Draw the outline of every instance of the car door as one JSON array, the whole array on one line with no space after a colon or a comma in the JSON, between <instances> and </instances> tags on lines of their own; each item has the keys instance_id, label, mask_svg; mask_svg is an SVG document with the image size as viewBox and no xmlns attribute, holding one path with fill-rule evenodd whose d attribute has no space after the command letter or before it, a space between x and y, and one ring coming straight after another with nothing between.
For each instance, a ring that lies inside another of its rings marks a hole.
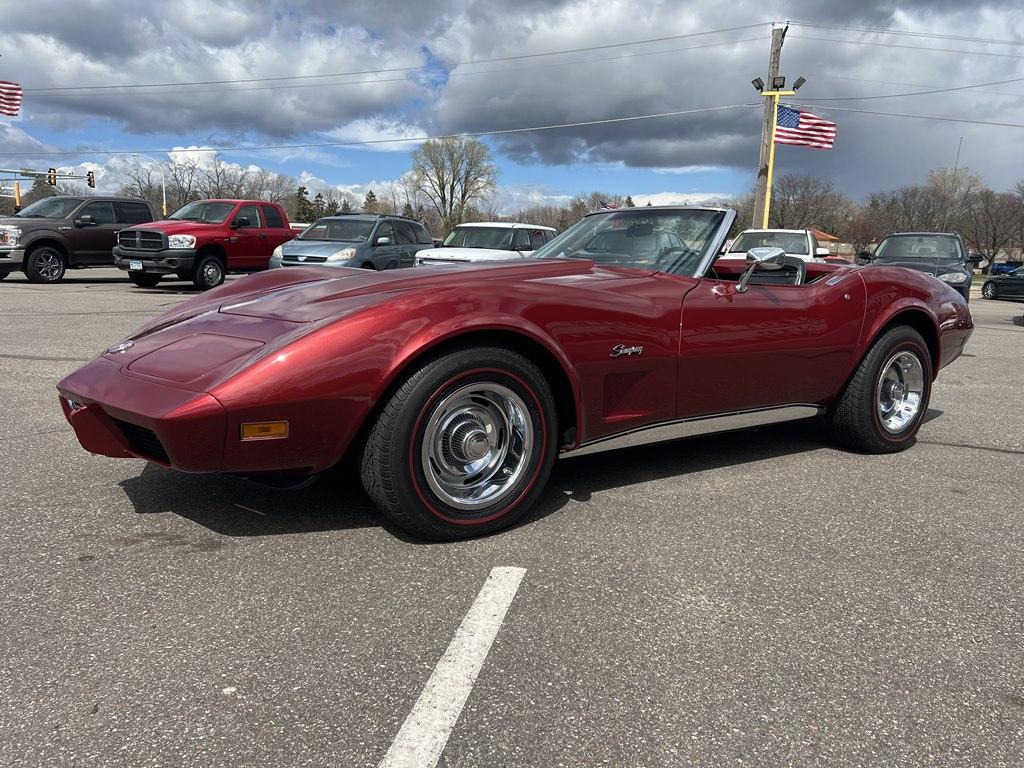
<instances>
[{"instance_id":1,"label":"car door","mask_svg":"<svg viewBox=\"0 0 1024 768\"><path fill-rule=\"evenodd\" d=\"M227 237L228 249L228 268L246 270L266 268L272 248L267 249L267 239L264 233L258 204L243 204L237 208L233 215L228 219L233 232Z\"/></svg>"},{"instance_id":2,"label":"car door","mask_svg":"<svg viewBox=\"0 0 1024 768\"><path fill-rule=\"evenodd\" d=\"M678 413L681 418L706 414L742 411L780 405L818 403L829 397L840 385L856 351L864 313L866 290L856 274L825 275L807 285L750 284L746 293L737 292L738 281L705 278L685 296L682 309L679 368Z\"/></svg>"},{"instance_id":3,"label":"car door","mask_svg":"<svg viewBox=\"0 0 1024 768\"><path fill-rule=\"evenodd\" d=\"M1001 295L1009 298L1024 299L1024 267L1017 269L1004 277L1000 279L999 291Z\"/></svg>"},{"instance_id":4,"label":"car door","mask_svg":"<svg viewBox=\"0 0 1024 768\"><path fill-rule=\"evenodd\" d=\"M97 200L86 203L73 217L73 252L70 259L71 264L92 265L113 264L112 250L115 243L117 233L123 225L117 222L112 201ZM85 216L93 218L90 224Z\"/></svg>"},{"instance_id":5,"label":"car door","mask_svg":"<svg viewBox=\"0 0 1024 768\"><path fill-rule=\"evenodd\" d=\"M266 237L268 249L268 260L276 247L295 238L292 231L286 223L279 209L273 205L265 204L260 206L262 216L263 232Z\"/></svg>"},{"instance_id":6,"label":"car door","mask_svg":"<svg viewBox=\"0 0 1024 768\"><path fill-rule=\"evenodd\" d=\"M371 246L372 260L376 269L380 270L398 268L402 257L401 249L396 245L394 229L390 221L380 221L372 237Z\"/></svg>"},{"instance_id":7,"label":"car door","mask_svg":"<svg viewBox=\"0 0 1024 768\"><path fill-rule=\"evenodd\" d=\"M400 256L399 267L412 267L415 261L415 254L418 249L416 241L416 234L410 222L395 219L392 223L396 239L396 243Z\"/></svg>"}]
</instances>

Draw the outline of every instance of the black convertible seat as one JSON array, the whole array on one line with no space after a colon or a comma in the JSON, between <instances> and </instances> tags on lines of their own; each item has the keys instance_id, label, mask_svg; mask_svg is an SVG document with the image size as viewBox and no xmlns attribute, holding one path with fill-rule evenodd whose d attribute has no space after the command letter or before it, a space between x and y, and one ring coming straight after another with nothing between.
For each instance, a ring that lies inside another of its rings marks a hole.
<instances>
[{"instance_id":1,"label":"black convertible seat","mask_svg":"<svg viewBox=\"0 0 1024 768\"><path fill-rule=\"evenodd\" d=\"M770 284L793 285L798 286L804 284L806 276L806 264L803 260L793 257L788 257L786 265L774 270L757 270L750 277L748 284L757 284L766 285Z\"/></svg>"}]
</instances>

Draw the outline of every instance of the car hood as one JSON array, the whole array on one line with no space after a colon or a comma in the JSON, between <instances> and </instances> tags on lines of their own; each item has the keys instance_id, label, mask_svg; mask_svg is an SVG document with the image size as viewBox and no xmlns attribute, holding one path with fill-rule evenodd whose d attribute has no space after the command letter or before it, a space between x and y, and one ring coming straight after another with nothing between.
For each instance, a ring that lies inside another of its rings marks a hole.
<instances>
[{"instance_id":1,"label":"car hood","mask_svg":"<svg viewBox=\"0 0 1024 768\"><path fill-rule=\"evenodd\" d=\"M48 228L54 229L61 225L66 225L67 219L60 219L37 217L0 217L0 225L17 227L23 230L27 229Z\"/></svg>"},{"instance_id":2,"label":"car hood","mask_svg":"<svg viewBox=\"0 0 1024 768\"><path fill-rule=\"evenodd\" d=\"M328 256L344 249L357 247L360 243L354 242L332 241L315 241L295 239L282 244L282 253L285 255Z\"/></svg>"},{"instance_id":3,"label":"car hood","mask_svg":"<svg viewBox=\"0 0 1024 768\"><path fill-rule=\"evenodd\" d=\"M959 259L918 257L914 258L888 258L882 256L871 260L871 264L882 266L898 266L936 276L952 272L964 272L968 271L964 261Z\"/></svg>"},{"instance_id":4,"label":"car hood","mask_svg":"<svg viewBox=\"0 0 1024 768\"><path fill-rule=\"evenodd\" d=\"M462 262L515 260L525 258L521 252L512 250L454 247L444 247L421 250L417 254L417 259L421 260Z\"/></svg>"},{"instance_id":5,"label":"car hood","mask_svg":"<svg viewBox=\"0 0 1024 768\"><path fill-rule=\"evenodd\" d=\"M225 224L218 224L181 220L162 220L153 222L135 225L126 229L144 229L150 231L159 231L168 235L184 233L197 234L207 231L219 230L226 226Z\"/></svg>"}]
</instances>

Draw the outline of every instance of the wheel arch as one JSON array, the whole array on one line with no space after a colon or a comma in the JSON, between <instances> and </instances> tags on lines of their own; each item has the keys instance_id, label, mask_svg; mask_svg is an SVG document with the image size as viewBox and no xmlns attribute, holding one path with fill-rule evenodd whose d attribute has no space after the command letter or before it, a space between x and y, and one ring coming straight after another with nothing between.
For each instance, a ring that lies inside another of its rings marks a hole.
<instances>
[{"instance_id":1,"label":"wheel arch","mask_svg":"<svg viewBox=\"0 0 1024 768\"><path fill-rule=\"evenodd\" d=\"M880 336L892 328L901 325L905 325L912 328L918 332L926 342L931 360L932 368L932 379L936 379L941 363L941 346L938 325L933 316L922 306L910 305L899 308L877 321L862 348L862 353L858 359L857 364L868 352Z\"/></svg>"},{"instance_id":2,"label":"wheel arch","mask_svg":"<svg viewBox=\"0 0 1024 768\"><path fill-rule=\"evenodd\" d=\"M509 349L523 355L539 367L551 386L555 401L560 445L573 444L578 438L582 403L578 381L569 361L553 342L545 338L538 332L530 332L522 327L495 325L458 328L439 333L406 350L395 362L384 381L384 385L374 399L374 407L364 423L371 423L377 410L383 406L408 373L429 360L459 349L480 346L491 346Z\"/></svg>"},{"instance_id":3,"label":"wheel arch","mask_svg":"<svg viewBox=\"0 0 1024 768\"><path fill-rule=\"evenodd\" d=\"M227 263L227 254L225 250L221 245L214 243L207 243L198 247L196 251L196 260L207 255L212 255L219 258L226 269Z\"/></svg>"},{"instance_id":4,"label":"wheel arch","mask_svg":"<svg viewBox=\"0 0 1024 768\"><path fill-rule=\"evenodd\" d=\"M31 240L25 244L24 249L26 256L38 248L47 246L56 248L64 258L66 263L69 263L70 250L66 241L56 235L50 234L45 234Z\"/></svg>"}]
</instances>

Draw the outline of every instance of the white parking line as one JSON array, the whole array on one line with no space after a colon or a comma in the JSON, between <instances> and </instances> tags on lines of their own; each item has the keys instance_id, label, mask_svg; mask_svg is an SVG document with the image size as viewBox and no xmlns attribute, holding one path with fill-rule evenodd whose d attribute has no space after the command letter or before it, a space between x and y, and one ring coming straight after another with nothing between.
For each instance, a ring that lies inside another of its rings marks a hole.
<instances>
[{"instance_id":1,"label":"white parking line","mask_svg":"<svg viewBox=\"0 0 1024 768\"><path fill-rule=\"evenodd\" d=\"M380 768L432 768L436 765L466 702L489 651L527 569L512 567L494 567L444 654L437 665L387 753L380 764Z\"/></svg>"}]
</instances>

